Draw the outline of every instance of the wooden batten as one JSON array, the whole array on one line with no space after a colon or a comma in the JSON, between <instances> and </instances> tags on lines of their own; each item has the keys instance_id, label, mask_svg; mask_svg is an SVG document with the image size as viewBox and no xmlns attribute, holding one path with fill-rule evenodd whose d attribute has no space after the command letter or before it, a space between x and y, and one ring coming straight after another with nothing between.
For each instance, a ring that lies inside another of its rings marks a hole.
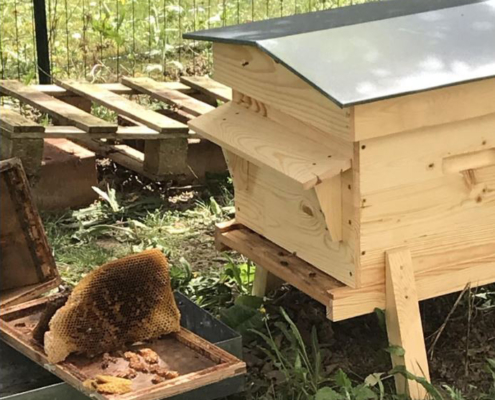
<instances>
[{"instance_id":1,"label":"wooden batten","mask_svg":"<svg viewBox=\"0 0 495 400\"><path fill-rule=\"evenodd\" d=\"M342 183L341 174L339 174L323 181L315 187L316 194L320 204L331 237L334 242L341 242L343 233L342 230Z\"/></svg>"},{"instance_id":2,"label":"wooden batten","mask_svg":"<svg viewBox=\"0 0 495 400\"><path fill-rule=\"evenodd\" d=\"M207 114L190 121L190 128L226 149L237 154L256 165L269 168L282 174L295 181L305 189L311 188L323 181L335 176L351 167L350 159L323 145L321 141L302 140L298 133L267 118L261 113L253 112L232 102L222 106Z\"/></svg>"},{"instance_id":3,"label":"wooden batten","mask_svg":"<svg viewBox=\"0 0 495 400\"><path fill-rule=\"evenodd\" d=\"M352 110L339 108L318 91L283 66L277 63L269 56L255 47L213 43L214 72L213 76L215 80L258 100L319 129L341 139L351 140L351 122Z\"/></svg>"}]
</instances>

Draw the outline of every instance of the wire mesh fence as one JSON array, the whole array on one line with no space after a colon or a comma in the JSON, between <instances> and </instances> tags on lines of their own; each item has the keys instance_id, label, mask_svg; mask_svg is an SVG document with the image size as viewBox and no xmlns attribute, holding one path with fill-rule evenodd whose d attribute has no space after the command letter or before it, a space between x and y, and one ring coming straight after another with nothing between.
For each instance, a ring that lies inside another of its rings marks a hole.
<instances>
[{"instance_id":1,"label":"wire mesh fence","mask_svg":"<svg viewBox=\"0 0 495 400\"><path fill-rule=\"evenodd\" d=\"M210 47L208 43L186 41L181 38L184 32L230 25L326 9L351 4L354 0L46 0L47 23L52 75L58 78L75 78L96 81L114 81L123 75L148 76L160 80L176 79L181 74L203 74L208 72L211 64ZM19 79L28 83L36 78L36 47L34 21L33 0L0 0L1 28L0 50L1 54L1 79Z\"/></svg>"}]
</instances>

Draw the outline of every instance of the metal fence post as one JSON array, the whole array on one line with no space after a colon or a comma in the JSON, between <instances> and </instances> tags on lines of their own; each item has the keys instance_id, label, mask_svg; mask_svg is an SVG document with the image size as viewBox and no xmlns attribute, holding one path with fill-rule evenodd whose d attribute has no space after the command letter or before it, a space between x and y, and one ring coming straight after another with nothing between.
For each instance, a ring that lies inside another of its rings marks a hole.
<instances>
[{"instance_id":1,"label":"metal fence post","mask_svg":"<svg viewBox=\"0 0 495 400\"><path fill-rule=\"evenodd\" d=\"M45 0L33 0L36 37L37 64L39 81L40 84L51 84L52 82L51 78L50 63L49 47L47 25L46 9Z\"/></svg>"}]
</instances>

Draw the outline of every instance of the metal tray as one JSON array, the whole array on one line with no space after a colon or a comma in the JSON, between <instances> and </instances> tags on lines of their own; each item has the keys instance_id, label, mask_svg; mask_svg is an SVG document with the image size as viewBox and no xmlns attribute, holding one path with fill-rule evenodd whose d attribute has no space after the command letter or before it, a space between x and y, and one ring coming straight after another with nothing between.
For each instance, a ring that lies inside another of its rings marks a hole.
<instances>
[{"instance_id":1,"label":"metal tray","mask_svg":"<svg viewBox=\"0 0 495 400\"><path fill-rule=\"evenodd\" d=\"M88 400L89 398L65 383L60 383L59 379L7 345L0 341L0 400L64 400L68 399L75 400ZM196 305L183 294L175 292L177 304L182 313L181 325L201 337L237 357L242 359L242 339L240 335L207 312ZM244 376L240 375L223 381L199 388L183 394L169 398L175 400L183 400L194 399L211 400L216 399L244 391Z\"/></svg>"}]
</instances>

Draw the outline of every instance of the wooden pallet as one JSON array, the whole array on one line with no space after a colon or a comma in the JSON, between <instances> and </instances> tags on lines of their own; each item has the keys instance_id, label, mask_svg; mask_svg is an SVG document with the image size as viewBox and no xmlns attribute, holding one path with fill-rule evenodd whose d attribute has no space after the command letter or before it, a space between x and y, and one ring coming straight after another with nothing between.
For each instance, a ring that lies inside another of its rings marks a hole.
<instances>
[{"instance_id":1,"label":"wooden pallet","mask_svg":"<svg viewBox=\"0 0 495 400\"><path fill-rule=\"evenodd\" d=\"M30 146L29 154L42 148L44 138L64 138L69 139L102 156L107 157L121 165L154 180L159 180L171 175L178 175L186 173L188 169L187 160L188 147L205 140L187 127L187 122L214 109L218 101L225 102L231 98L231 90L207 77L189 77L180 82L158 82L148 78L123 78L120 84L93 84L76 82L71 80L58 81L56 85L26 86L19 82L10 80L0 81L0 95L12 97L50 116L55 124L44 126L36 123L10 108L0 107L0 133L2 137L2 158L9 158L19 153L21 148ZM170 109L157 111L146 108L127 97L134 95L144 95L168 105ZM92 103L102 106L116 113L119 117L116 123L105 121L91 114ZM144 151L140 151L126 144L125 140L144 140Z\"/></svg>"}]
</instances>

